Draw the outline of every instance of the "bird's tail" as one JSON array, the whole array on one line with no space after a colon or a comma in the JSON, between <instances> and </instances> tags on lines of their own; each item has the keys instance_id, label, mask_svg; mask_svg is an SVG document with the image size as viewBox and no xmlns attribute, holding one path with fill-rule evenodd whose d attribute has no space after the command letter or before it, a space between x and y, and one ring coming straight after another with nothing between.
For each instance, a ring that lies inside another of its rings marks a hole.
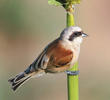
<instances>
[{"instance_id":1,"label":"bird's tail","mask_svg":"<svg viewBox=\"0 0 110 100\"><path fill-rule=\"evenodd\" d=\"M30 67L23 72L19 74L15 77L8 80L10 83L12 87L13 91L14 91L25 82L34 76L37 76L38 77L44 74L45 73L44 70L42 70L32 71L31 65Z\"/></svg>"}]
</instances>

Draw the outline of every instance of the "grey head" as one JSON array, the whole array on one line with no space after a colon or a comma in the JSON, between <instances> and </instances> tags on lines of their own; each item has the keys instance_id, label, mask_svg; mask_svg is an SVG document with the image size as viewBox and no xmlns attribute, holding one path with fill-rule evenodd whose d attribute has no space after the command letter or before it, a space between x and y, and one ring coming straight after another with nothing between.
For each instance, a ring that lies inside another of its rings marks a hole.
<instances>
[{"instance_id":1,"label":"grey head","mask_svg":"<svg viewBox=\"0 0 110 100\"><path fill-rule=\"evenodd\" d=\"M60 36L62 38L60 39L71 41L69 42L74 42L79 43L80 42L81 43L83 39L83 37L89 36L87 34L83 33L82 29L80 27L76 26L70 26L72 27L68 27L63 30Z\"/></svg>"}]
</instances>

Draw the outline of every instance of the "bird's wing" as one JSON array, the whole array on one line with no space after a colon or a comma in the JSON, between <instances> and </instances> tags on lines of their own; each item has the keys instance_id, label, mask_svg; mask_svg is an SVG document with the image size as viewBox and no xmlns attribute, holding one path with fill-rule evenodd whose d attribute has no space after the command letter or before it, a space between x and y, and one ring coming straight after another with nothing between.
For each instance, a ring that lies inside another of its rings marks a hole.
<instances>
[{"instance_id":1,"label":"bird's wing","mask_svg":"<svg viewBox=\"0 0 110 100\"><path fill-rule=\"evenodd\" d=\"M59 38L55 40L46 47L43 51L33 63L32 65L36 70L40 68L41 69L45 69L43 70L50 68L55 67L59 68L57 67L62 67L66 65L69 65L73 57L73 52L71 50L67 50L66 48L62 46L61 41Z\"/></svg>"},{"instance_id":2,"label":"bird's wing","mask_svg":"<svg viewBox=\"0 0 110 100\"><path fill-rule=\"evenodd\" d=\"M47 66L49 59L50 58L46 55L46 51L48 50L44 49L43 51L37 58L31 65L35 70L41 69L45 69Z\"/></svg>"},{"instance_id":3,"label":"bird's wing","mask_svg":"<svg viewBox=\"0 0 110 100\"><path fill-rule=\"evenodd\" d=\"M52 44L56 43L57 40L58 40L60 39L56 39L56 40L55 40L45 47L41 54L37 57L33 63L29 66L29 71L28 71L29 73L31 68L32 72L33 72L40 69L46 69L50 58L47 53L49 50L49 48L53 48L55 46Z\"/></svg>"}]
</instances>

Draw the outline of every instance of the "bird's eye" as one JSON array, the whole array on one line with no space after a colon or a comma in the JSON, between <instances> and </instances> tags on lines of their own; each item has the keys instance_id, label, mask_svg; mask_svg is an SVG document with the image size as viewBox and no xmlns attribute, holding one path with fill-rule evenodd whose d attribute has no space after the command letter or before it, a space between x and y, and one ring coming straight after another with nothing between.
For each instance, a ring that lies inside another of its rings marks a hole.
<instances>
[{"instance_id":1,"label":"bird's eye","mask_svg":"<svg viewBox=\"0 0 110 100\"><path fill-rule=\"evenodd\" d=\"M73 41L74 38L79 36L83 33L79 32L74 32L72 33L74 34L70 35L69 40L72 41Z\"/></svg>"},{"instance_id":2,"label":"bird's eye","mask_svg":"<svg viewBox=\"0 0 110 100\"><path fill-rule=\"evenodd\" d=\"M76 36L79 34L77 32L73 34Z\"/></svg>"},{"instance_id":3,"label":"bird's eye","mask_svg":"<svg viewBox=\"0 0 110 100\"><path fill-rule=\"evenodd\" d=\"M76 36L80 36L81 34L81 32L75 32L74 35Z\"/></svg>"}]
</instances>

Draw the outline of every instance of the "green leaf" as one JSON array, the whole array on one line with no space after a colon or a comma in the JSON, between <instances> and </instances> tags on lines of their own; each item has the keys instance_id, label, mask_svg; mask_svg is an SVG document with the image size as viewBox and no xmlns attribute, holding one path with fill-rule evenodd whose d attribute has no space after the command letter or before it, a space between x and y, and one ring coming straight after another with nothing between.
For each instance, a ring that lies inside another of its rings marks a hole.
<instances>
[{"instance_id":1,"label":"green leaf","mask_svg":"<svg viewBox=\"0 0 110 100\"><path fill-rule=\"evenodd\" d=\"M61 6L63 4L61 3L56 0L48 0L48 4L57 6Z\"/></svg>"}]
</instances>

